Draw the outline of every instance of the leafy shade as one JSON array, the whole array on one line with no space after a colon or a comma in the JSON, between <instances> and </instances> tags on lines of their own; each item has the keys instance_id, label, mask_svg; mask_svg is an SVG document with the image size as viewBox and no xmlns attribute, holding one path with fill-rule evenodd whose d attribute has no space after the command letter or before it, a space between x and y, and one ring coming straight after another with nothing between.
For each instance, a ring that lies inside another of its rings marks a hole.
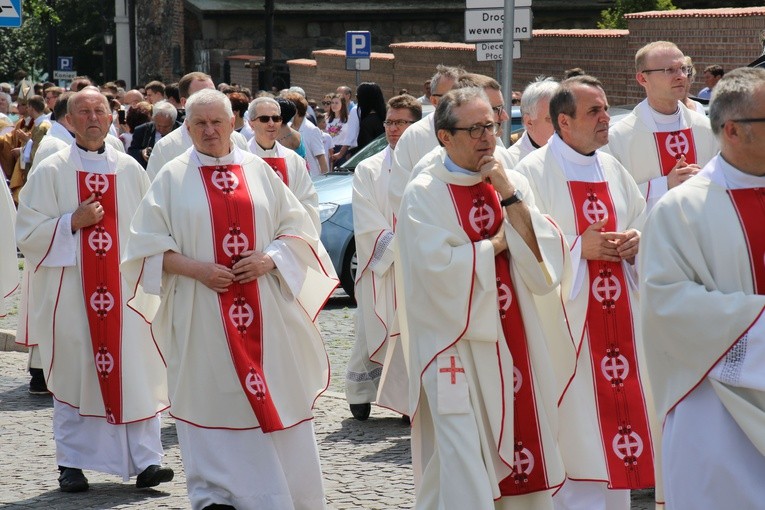
<instances>
[{"instance_id":1,"label":"leafy shade","mask_svg":"<svg viewBox=\"0 0 765 510\"><path fill-rule=\"evenodd\" d=\"M613 7L601 12L601 19L598 23L598 28L605 29L627 29L627 21L624 16L625 14L639 12L662 10L675 10L677 7L673 4L672 0L616 0Z\"/></svg>"}]
</instances>

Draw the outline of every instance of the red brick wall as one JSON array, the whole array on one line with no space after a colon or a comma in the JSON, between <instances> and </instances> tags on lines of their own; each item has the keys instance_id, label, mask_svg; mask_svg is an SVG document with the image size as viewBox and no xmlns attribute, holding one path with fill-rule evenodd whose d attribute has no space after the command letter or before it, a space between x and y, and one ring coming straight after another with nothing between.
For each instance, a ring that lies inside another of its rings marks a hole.
<instances>
[{"instance_id":1,"label":"red brick wall","mask_svg":"<svg viewBox=\"0 0 765 510\"><path fill-rule=\"evenodd\" d=\"M559 80L564 70L578 66L602 80L611 105L636 103L644 97L643 89L635 82L634 53L650 41L667 40L675 42L685 54L693 58L699 77L692 89L693 94L704 86L699 75L708 64L720 64L727 70L745 65L761 54L759 34L765 27L765 7L750 8L660 11L628 15L629 30L535 30L533 39L521 42L521 57L513 63L513 88L518 91L538 75L552 76ZM417 97L422 94L422 82L431 76L438 64L460 65L470 71L497 77L494 62L476 62L474 45L458 43L415 42L389 45L393 54L373 54L372 72L362 74L362 81L378 81L387 95L404 88ZM344 71L344 52L337 50L313 51L314 60L303 59L289 62L292 84L303 86L309 97L317 99L338 85L355 83L353 73ZM379 55L377 62L373 55Z\"/></svg>"},{"instance_id":2,"label":"red brick wall","mask_svg":"<svg viewBox=\"0 0 765 510\"><path fill-rule=\"evenodd\" d=\"M158 78L166 83L177 81L183 75L173 73L172 50L174 46L178 46L180 51L180 61L179 69L186 69L184 41L184 12L182 0L156 0L152 2L140 2L136 4L136 16L137 72L136 72L138 84L144 84L152 79Z\"/></svg>"}]
</instances>

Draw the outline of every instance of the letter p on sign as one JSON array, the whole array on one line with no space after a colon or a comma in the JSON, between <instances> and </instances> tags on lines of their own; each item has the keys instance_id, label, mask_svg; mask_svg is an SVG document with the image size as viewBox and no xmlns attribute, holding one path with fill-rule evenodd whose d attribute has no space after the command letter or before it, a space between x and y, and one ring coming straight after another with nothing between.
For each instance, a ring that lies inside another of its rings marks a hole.
<instances>
[{"instance_id":1,"label":"letter p on sign","mask_svg":"<svg viewBox=\"0 0 765 510\"><path fill-rule=\"evenodd\" d=\"M369 58L371 55L371 33L367 31L348 31L346 34L346 58Z\"/></svg>"}]
</instances>

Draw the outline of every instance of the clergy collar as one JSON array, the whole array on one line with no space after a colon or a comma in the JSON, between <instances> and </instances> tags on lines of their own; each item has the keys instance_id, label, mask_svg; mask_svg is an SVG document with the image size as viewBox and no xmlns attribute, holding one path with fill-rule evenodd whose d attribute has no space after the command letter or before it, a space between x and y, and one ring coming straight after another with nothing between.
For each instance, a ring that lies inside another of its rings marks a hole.
<instances>
[{"instance_id":1,"label":"clergy collar","mask_svg":"<svg viewBox=\"0 0 765 510\"><path fill-rule=\"evenodd\" d=\"M651 107L649 102L650 111L654 120L658 124L669 124L677 122L680 115L680 108L679 103L675 112L671 114L664 114L655 110Z\"/></svg>"},{"instance_id":2,"label":"clergy collar","mask_svg":"<svg viewBox=\"0 0 765 510\"><path fill-rule=\"evenodd\" d=\"M105 151L105 143L103 143L99 149L95 151L92 151L80 145L79 143L75 142L77 147L77 148L86 153L91 154L103 154Z\"/></svg>"},{"instance_id":3,"label":"clergy collar","mask_svg":"<svg viewBox=\"0 0 765 510\"><path fill-rule=\"evenodd\" d=\"M273 141L273 145L269 148L263 147L254 137L253 140L255 143L261 150L266 151L276 151L277 149L277 144L276 140Z\"/></svg>"},{"instance_id":4,"label":"clergy collar","mask_svg":"<svg viewBox=\"0 0 765 510\"><path fill-rule=\"evenodd\" d=\"M720 153L719 158L719 164L723 174L726 184L729 189L757 188L765 187L765 176L756 176L742 171L732 165Z\"/></svg>"},{"instance_id":5,"label":"clergy collar","mask_svg":"<svg viewBox=\"0 0 765 510\"><path fill-rule=\"evenodd\" d=\"M536 143L530 135L526 131L527 137L530 143L534 148L535 149L539 149L541 146Z\"/></svg>"},{"instance_id":6,"label":"clergy collar","mask_svg":"<svg viewBox=\"0 0 765 510\"><path fill-rule=\"evenodd\" d=\"M206 155L194 149L199 159L200 163L204 166L220 166L234 164L235 150L232 149L229 153L223 156L218 158L213 156Z\"/></svg>"},{"instance_id":7,"label":"clergy collar","mask_svg":"<svg viewBox=\"0 0 765 510\"><path fill-rule=\"evenodd\" d=\"M548 145L561 155L566 160L582 166L593 165L597 163L597 151L585 155L578 152L565 143L556 132L549 140Z\"/></svg>"}]
</instances>

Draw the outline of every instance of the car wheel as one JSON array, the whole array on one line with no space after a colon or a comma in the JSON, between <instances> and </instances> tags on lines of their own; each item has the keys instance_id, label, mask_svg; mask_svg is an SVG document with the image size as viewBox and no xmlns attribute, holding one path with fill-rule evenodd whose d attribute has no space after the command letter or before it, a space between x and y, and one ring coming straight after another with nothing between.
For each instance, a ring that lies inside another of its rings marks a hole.
<instances>
[{"instance_id":1,"label":"car wheel","mask_svg":"<svg viewBox=\"0 0 765 510\"><path fill-rule=\"evenodd\" d=\"M355 247L355 244L352 240L347 247L343 261L340 279L341 286L351 299L355 299L355 280L358 263L357 255Z\"/></svg>"}]
</instances>

